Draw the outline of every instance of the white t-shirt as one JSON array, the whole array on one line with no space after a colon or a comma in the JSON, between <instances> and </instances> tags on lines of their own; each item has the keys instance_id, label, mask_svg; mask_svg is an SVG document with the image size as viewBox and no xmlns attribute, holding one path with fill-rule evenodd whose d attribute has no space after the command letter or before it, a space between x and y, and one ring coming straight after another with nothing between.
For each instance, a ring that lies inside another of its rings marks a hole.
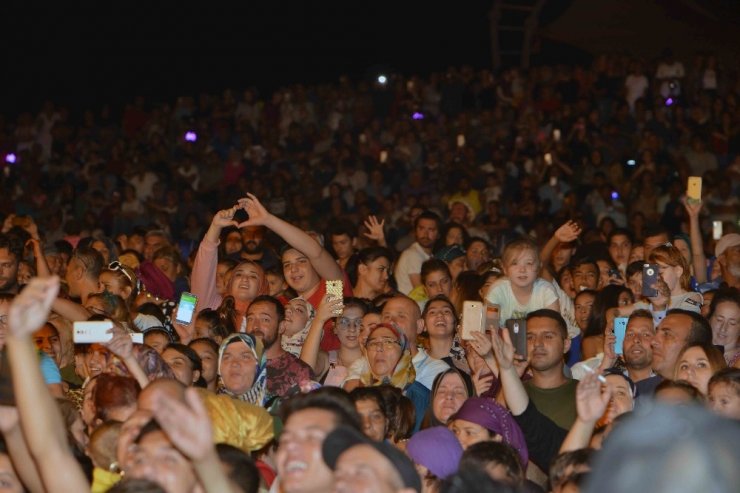
<instances>
[{"instance_id":1,"label":"white t-shirt","mask_svg":"<svg viewBox=\"0 0 740 493\"><path fill-rule=\"evenodd\" d=\"M490 303L499 305L500 309L500 320L504 323L508 319L526 318L527 314L536 310L545 308L558 300L557 292L551 283L541 278L536 279L533 285L532 292L529 301L525 304L521 304L516 298L512 290L509 278L501 278L490 289L486 300Z\"/></svg>"},{"instance_id":2,"label":"white t-shirt","mask_svg":"<svg viewBox=\"0 0 740 493\"><path fill-rule=\"evenodd\" d=\"M627 89L625 98L632 110L637 99L644 97L645 93L649 86L648 78L643 74L637 75L630 74L626 77L625 84L626 89Z\"/></svg>"},{"instance_id":3,"label":"white t-shirt","mask_svg":"<svg viewBox=\"0 0 740 493\"><path fill-rule=\"evenodd\" d=\"M580 334L580 329L577 324L575 317L575 310L573 301L564 290L563 291L555 280L550 284L552 284L558 296L560 312L566 322L568 330L568 336L572 339Z\"/></svg>"},{"instance_id":4,"label":"white t-shirt","mask_svg":"<svg viewBox=\"0 0 740 493\"><path fill-rule=\"evenodd\" d=\"M701 294L696 292L687 292L681 295L671 296L668 308L667 310L659 311L653 310L651 303L642 302L638 302L634 305L636 309L646 309L652 313L655 327L659 325L665 317L668 310L673 309L680 309L700 313L703 302L703 298Z\"/></svg>"},{"instance_id":5,"label":"white t-shirt","mask_svg":"<svg viewBox=\"0 0 740 493\"><path fill-rule=\"evenodd\" d=\"M426 253L418 242L414 242L411 246L404 250L401 255L396 264L394 272L398 287L398 291L404 294L408 295L414 287L411 282L409 276L411 274L420 274L422 263L430 258L430 255Z\"/></svg>"}]
</instances>

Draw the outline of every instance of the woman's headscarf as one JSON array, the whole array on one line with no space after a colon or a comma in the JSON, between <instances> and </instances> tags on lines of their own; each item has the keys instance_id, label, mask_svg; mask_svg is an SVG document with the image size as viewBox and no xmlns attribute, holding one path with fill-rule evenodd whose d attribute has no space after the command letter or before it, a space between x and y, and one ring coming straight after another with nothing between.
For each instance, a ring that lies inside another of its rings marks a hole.
<instances>
[{"instance_id":1,"label":"woman's headscarf","mask_svg":"<svg viewBox=\"0 0 740 493\"><path fill-rule=\"evenodd\" d=\"M306 307L308 318L304 327L294 334L289 336L283 335L281 339L281 345L284 350L298 357L308 334L309 329L316 313L314 307L304 299L301 297L290 299L289 303L296 301L302 302Z\"/></svg>"},{"instance_id":2,"label":"woman's headscarf","mask_svg":"<svg viewBox=\"0 0 740 493\"><path fill-rule=\"evenodd\" d=\"M412 358L407 339L402 330L395 323L380 323L368 334L368 341L372 336L372 334L381 328L389 329L395 334L396 338L401 345L402 353L391 377L378 378L373 375L370 365L368 365L368 370L362 374L360 379L363 386L375 386L384 384L388 384L392 386L403 390L415 381L415 370L412 362Z\"/></svg>"},{"instance_id":3,"label":"woman's headscarf","mask_svg":"<svg viewBox=\"0 0 740 493\"><path fill-rule=\"evenodd\" d=\"M226 394L233 398L259 406L263 406L267 400L266 380L267 380L266 358L264 358L262 345L256 341L251 335L240 333L235 333L226 337L222 342L219 349L218 362L218 370L219 380L217 393L222 394ZM221 376L221 366L223 357L226 347L235 342L237 339L244 343L251 351L257 361L255 375L255 379L250 389L241 394L236 394L225 388Z\"/></svg>"},{"instance_id":4,"label":"woman's headscarf","mask_svg":"<svg viewBox=\"0 0 740 493\"><path fill-rule=\"evenodd\" d=\"M450 418L451 421L458 419L468 421L479 425L503 437L503 442L513 447L518 452L525 470L528 463L528 450L522 430L513 418L508 410L504 408L491 399L487 398L474 397L466 400L458 412Z\"/></svg>"},{"instance_id":5,"label":"woman's headscarf","mask_svg":"<svg viewBox=\"0 0 740 493\"><path fill-rule=\"evenodd\" d=\"M442 381L448 374L455 374L459 375L464 385L467 394L466 399L476 395L474 385L470 376L466 373L455 367L450 367L450 368L438 374L435 378L432 386L429 406L421 426L422 429L438 426L445 426L446 424L439 421L434 415L432 403L433 403Z\"/></svg>"}]
</instances>

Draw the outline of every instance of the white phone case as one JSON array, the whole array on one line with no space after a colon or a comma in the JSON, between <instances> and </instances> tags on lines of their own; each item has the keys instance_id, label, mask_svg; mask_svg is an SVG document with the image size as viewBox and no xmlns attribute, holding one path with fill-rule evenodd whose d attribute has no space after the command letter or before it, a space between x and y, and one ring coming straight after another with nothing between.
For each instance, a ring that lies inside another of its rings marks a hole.
<instances>
[{"instance_id":1,"label":"white phone case","mask_svg":"<svg viewBox=\"0 0 740 493\"><path fill-rule=\"evenodd\" d=\"M108 342L113 338L113 334L106 332L113 327L113 323L109 319L104 321L88 321L74 322L73 327L73 342L77 344L82 344L103 343ZM130 333L133 342L139 344L143 344L143 333Z\"/></svg>"}]
</instances>

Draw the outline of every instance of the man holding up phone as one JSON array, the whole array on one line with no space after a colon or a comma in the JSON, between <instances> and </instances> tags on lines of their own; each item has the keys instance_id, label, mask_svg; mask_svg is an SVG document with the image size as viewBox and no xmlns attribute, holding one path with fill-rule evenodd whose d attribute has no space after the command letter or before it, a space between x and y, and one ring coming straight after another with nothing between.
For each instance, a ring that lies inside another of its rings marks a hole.
<instances>
[{"instance_id":1,"label":"man holding up phone","mask_svg":"<svg viewBox=\"0 0 740 493\"><path fill-rule=\"evenodd\" d=\"M651 343L655 335L655 330L652 313L643 309L638 309L631 314L627 322L622 351L622 356L625 368L624 373L636 384L638 391L638 397L651 396L654 392L655 388L663 379L652 370L653 354ZM604 370L615 366L618 356L615 351L614 344L615 337L611 335L605 336L604 355L600 368Z\"/></svg>"}]
</instances>

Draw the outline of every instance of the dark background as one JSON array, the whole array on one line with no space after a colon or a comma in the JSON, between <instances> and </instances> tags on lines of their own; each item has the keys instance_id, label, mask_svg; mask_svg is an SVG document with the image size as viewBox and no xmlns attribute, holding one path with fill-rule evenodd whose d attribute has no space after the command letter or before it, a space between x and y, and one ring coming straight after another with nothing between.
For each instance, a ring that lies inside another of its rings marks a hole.
<instances>
[{"instance_id":1,"label":"dark background","mask_svg":"<svg viewBox=\"0 0 740 493\"><path fill-rule=\"evenodd\" d=\"M177 4L152 0L145 2L109 2L95 6L81 6L72 1L59 6L32 9L24 5L3 5L1 43L5 71L0 100L0 114L12 117L22 111L37 112L45 99L74 108L73 117L86 108L96 109L109 102L117 109L139 94L151 101L173 101L176 96L256 86L264 96L279 86L295 82L311 83L336 81L341 73L356 78L367 77L381 68L405 74L424 74L453 65L469 64L479 68L491 66L488 12L491 1L480 0L452 2L356 1L184 2ZM542 16L554 19L571 1L549 1ZM547 48L561 55L569 51L556 46Z\"/></svg>"}]
</instances>

